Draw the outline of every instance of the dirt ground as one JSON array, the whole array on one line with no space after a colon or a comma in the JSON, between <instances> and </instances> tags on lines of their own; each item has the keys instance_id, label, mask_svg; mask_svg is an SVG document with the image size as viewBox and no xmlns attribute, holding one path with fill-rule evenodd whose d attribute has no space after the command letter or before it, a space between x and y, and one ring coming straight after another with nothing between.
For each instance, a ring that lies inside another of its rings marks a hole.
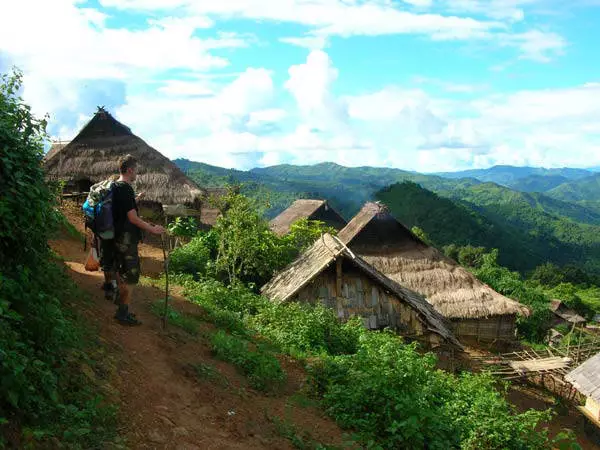
<instances>
[{"instance_id":1,"label":"dirt ground","mask_svg":"<svg viewBox=\"0 0 600 450\"><path fill-rule=\"evenodd\" d=\"M160 319L151 312L150 307L156 301L164 298L164 291L145 285L135 287L132 309L144 325L137 327L123 327L112 318L116 307L104 299L101 287L104 275L100 272L86 272L83 265L86 256L81 240L63 235L60 239L49 242L51 246L66 262L71 276L81 289L89 295L91 302L83 302L83 313L98 329L101 339L115 358L115 369L110 384L120 407L120 434L127 439L127 448L144 449L279 449L294 448L277 422L293 426L297 435L306 435L314 441L344 447L344 433L316 407L301 405L293 399L303 383L303 370L292 360L283 360L282 364L288 375L287 385L278 393L267 395L252 390L241 375L229 364L213 359L205 335L210 329L209 325L200 330L200 336L192 336L172 326L163 332ZM142 258L142 272L146 275L158 274L162 269L162 249L142 244L140 251ZM203 364L217 369L217 379L207 380L197 376L192 364ZM200 316L203 311L174 294L173 307ZM80 231L84 228L76 221L78 213L75 208L72 220Z\"/></svg>"}]
</instances>

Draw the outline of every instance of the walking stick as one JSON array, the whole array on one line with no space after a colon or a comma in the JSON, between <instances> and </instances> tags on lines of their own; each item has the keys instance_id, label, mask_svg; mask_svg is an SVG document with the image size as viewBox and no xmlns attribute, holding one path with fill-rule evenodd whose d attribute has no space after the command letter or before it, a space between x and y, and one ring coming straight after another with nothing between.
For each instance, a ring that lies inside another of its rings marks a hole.
<instances>
[{"instance_id":1,"label":"walking stick","mask_svg":"<svg viewBox=\"0 0 600 450\"><path fill-rule=\"evenodd\" d=\"M169 263L167 255L165 240L164 235L161 235L161 241L163 253L165 274L166 281L165 286L165 295L164 310L162 318L162 329L166 331L167 321L168 310L169 292L169 271L168 269Z\"/></svg>"}]
</instances>

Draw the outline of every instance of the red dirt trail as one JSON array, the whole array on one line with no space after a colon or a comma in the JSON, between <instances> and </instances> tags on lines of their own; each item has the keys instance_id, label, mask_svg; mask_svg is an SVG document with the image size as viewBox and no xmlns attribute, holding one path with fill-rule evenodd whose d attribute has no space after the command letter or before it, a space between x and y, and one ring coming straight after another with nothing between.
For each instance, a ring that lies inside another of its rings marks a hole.
<instances>
[{"instance_id":1,"label":"red dirt trail","mask_svg":"<svg viewBox=\"0 0 600 450\"><path fill-rule=\"evenodd\" d=\"M290 398L301 386L304 377L301 368L292 360L283 360L282 364L288 376L287 384L280 392L268 395L253 391L232 366L212 358L206 337L211 325L202 326L199 336L193 336L173 326L163 332L160 319L151 312L150 306L164 297L164 291L151 286L141 285L135 288L132 309L144 325L132 328L119 325L113 318L115 307L103 297L101 272L86 272L82 264L86 257L80 240L65 237L50 242L51 247L66 260L70 275L80 288L89 295L91 302L81 302L82 313L98 330L100 340L104 342L115 362L107 389L120 407L119 420L121 436L125 438L127 447L138 449L283 449L294 448L271 418L293 425L298 433L318 442L343 447L345 439L342 431L316 407L297 406ZM159 273L162 268L162 250L145 245L141 245L142 273ZM189 364L209 364L218 370L218 379L208 381L198 377ZM173 294L173 308L200 316L202 312L198 307ZM65 207L68 218L82 231L82 225L69 212Z\"/></svg>"}]
</instances>

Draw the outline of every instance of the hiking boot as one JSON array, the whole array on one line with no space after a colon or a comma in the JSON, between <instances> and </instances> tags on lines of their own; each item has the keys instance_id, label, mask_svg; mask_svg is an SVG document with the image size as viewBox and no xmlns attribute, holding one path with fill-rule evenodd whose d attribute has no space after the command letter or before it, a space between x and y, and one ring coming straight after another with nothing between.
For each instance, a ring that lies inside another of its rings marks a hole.
<instances>
[{"instance_id":1,"label":"hiking boot","mask_svg":"<svg viewBox=\"0 0 600 450\"><path fill-rule=\"evenodd\" d=\"M128 312L128 305L120 305L116 312L114 317L120 324L128 326L134 326L143 324L135 317L135 314Z\"/></svg>"}]
</instances>

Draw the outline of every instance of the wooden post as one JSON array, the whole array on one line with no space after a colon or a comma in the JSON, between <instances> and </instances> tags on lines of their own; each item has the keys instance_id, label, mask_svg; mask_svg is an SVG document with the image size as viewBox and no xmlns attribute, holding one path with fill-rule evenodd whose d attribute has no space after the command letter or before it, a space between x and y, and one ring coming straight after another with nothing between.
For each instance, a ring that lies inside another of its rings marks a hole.
<instances>
[{"instance_id":1,"label":"wooden post","mask_svg":"<svg viewBox=\"0 0 600 450\"><path fill-rule=\"evenodd\" d=\"M338 257L336 260L336 297L341 299L342 295L342 260L343 259Z\"/></svg>"}]
</instances>

